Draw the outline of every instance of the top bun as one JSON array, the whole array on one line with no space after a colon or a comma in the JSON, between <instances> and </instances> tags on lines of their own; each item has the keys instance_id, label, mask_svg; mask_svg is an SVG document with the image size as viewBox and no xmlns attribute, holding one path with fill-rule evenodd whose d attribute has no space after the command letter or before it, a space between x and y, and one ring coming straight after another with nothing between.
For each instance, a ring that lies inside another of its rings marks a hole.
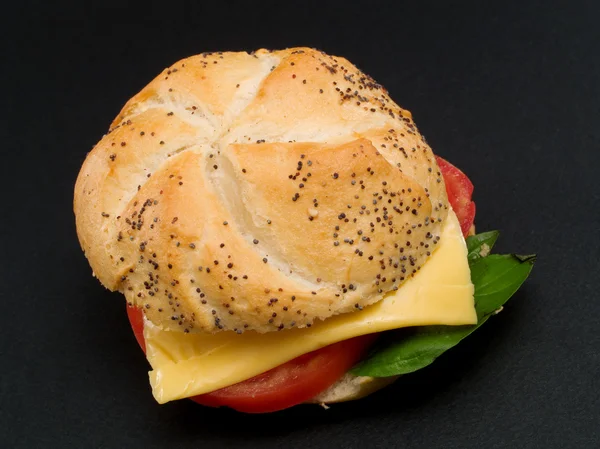
<instances>
[{"instance_id":1,"label":"top bun","mask_svg":"<svg viewBox=\"0 0 600 449\"><path fill-rule=\"evenodd\" d=\"M147 319L163 327L186 332L230 330L267 332L285 328L310 326L315 320L354 311L376 302L419 270L436 246L449 207L444 183L431 149L418 132L408 111L401 109L375 81L346 60L306 47L278 51L260 50L253 53L205 53L182 60L169 67L126 104L108 132L86 157L75 187L74 208L79 239L95 275L108 289L123 291L129 303L142 307Z\"/></svg>"}]
</instances>

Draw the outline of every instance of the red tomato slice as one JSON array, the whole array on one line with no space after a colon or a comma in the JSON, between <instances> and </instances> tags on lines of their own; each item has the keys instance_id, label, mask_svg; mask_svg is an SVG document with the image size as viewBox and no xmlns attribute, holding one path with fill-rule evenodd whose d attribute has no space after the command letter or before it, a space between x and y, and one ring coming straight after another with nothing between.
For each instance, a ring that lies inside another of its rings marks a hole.
<instances>
[{"instance_id":1,"label":"red tomato slice","mask_svg":"<svg viewBox=\"0 0 600 449\"><path fill-rule=\"evenodd\" d=\"M263 413L281 410L307 401L328 388L333 384L356 363L358 362L376 338L377 334L357 337L336 343L296 358L271 370L247 380L213 392L189 398L200 404L214 407L227 406L239 411L250 413ZM128 316L136 338L145 352L145 343L143 337L143 313L139 308L127 307Z\"/></svg>"},{"instance_id":2,"label":"red tomato slice","mask_svg":"<svg viewBox=\"0 0 600 449\"><path fill-rule=\"evenodd\" d=\"M278 411L307 401L331 386L356 363L357 363L375 339L377 335L368 335L345 340L325 347L294 359L269 371L237 384L203 395L197 396L190 399L203 405L216 406L228 406L242 412L259 413Z\"/></svg>"},{"instance_id":3,"label":"red tomato slice","mask_svg":"<svg viewBox=\"0 0 600 449\"><path fill-rule=\"evenodd\" d=\"M474 187L472 183L469 179L462 171L439 156L436 156L437 163L444 178L448 198L451 205L458 218L463 234L466 238L474 221L476 209L475 204L471 199Z\"/></svg>"},{"instance_id":4,"label":"red tomato slice","mask_svg":"<svg viewBox=\"0 0 600 449\"><path fill-rule=\"evenodd\" d=\"M135 337L138 343L142 349L145 354L146 348L143 333L143 314L140 308L132 306L127 305L127 312L128 318L132 327Z\"/></svg>"}]
</instances>

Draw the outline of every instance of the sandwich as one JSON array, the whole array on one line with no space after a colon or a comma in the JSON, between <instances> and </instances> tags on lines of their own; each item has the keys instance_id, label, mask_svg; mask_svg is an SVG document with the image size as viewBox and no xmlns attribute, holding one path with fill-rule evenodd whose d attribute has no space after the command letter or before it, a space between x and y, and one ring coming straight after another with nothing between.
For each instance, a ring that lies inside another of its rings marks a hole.
<instances>
[{"instance_id":1,"label":"sandwich","mask_svg":"<svg viewBox=\"0 0 600 449\"><path fill-rule=\"evenodd\" d=\"M149 382L157 403L189 398L205 406L224 406L248 413L272 412L303 403L327 404L361 398L433 362L498 311L527 278L536 256L490 254L499 232L474 233L473 184L463 172L432 151L407 110L400 108L379 84L348 61L311 48L292 48L278 51L203 53L177 62L166 69L125 104L108 131L85 159L74 188L74 210L79 241L95 277L109 290L123 293L132 329L150 364Z\"/></svg>"}]
</instances>

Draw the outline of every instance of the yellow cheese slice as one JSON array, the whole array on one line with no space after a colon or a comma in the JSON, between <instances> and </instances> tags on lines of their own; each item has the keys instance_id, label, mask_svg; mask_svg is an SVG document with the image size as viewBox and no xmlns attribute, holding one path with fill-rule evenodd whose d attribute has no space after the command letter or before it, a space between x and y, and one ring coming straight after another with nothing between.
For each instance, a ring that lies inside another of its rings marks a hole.
<instances>
[{"instance_id":1,"label":"yellow cheese slice","mask_svg":"<svg viewBox=\"0 0 600 449\"><path fill-rule=\"evenodd\" d=\"M249 332L239 335L233 332L222 332L214 334L188 334L163 330L148 321L144 320L144 336L146 341L147 357L153 369L149 374L154 397L160 403L206 393L240 382L271 369L301 355L352 337L404 327L427 325L456 325L475 324L477 320L473 298L474 288L471 282L465 242L455 213L450 211L437 249L424 266L415 276L404 283L398 291L390 293L379 302L360 311L339 315L316 323L310 328L290 329L264 334Z\"/></svg>"}]
</instances>

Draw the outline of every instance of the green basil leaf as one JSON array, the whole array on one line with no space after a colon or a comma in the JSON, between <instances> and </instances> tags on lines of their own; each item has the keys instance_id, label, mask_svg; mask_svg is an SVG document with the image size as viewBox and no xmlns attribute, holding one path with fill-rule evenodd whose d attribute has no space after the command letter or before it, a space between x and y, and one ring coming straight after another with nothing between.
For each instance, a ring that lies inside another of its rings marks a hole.
<instances>
[{"instance_id":1,"label":"green basil leaf","mask_svg":"<svg viewBox=\"0 0 600 449\"><path fill-rule=\"evenodd\" d=\"M381 337L379 342L366 358L351 370L353 374L362 376L385 377L411 373L430 364L445 351L453 347L484 323L492 314L496 313L517 290L527 278L533 266L535 255L526 256L512 255L492 255L470 261L471 276L475 289L474 295L478 324L469 326L424 326L388 332Z\"/></svg>"},{"instance_id":2,"label":"green basil leaf","mask_svg":"<svg viewBox=\"0 0 600 449\"><path fill-rule=\"evenodd\" d=\"M499 255L495 254L470 262L471 278L475 288L475 306L478 318L478 326L482 324L489 315L500 309L503 305L518 289L527 278L533 267L536 257L535 255Z\"/></svg>"},{"instance_id":3,"label":"green basil leaf","mask_svg":"<svg viewBox=\"0 0 600 449\"><path fill-rule=\"evenodd\" d=\"M490 231L467 237L466 241L468 252L468 260L471 261L486 256L492 249L499 235L499 231Z\"/></svg>"}]
</instances>

